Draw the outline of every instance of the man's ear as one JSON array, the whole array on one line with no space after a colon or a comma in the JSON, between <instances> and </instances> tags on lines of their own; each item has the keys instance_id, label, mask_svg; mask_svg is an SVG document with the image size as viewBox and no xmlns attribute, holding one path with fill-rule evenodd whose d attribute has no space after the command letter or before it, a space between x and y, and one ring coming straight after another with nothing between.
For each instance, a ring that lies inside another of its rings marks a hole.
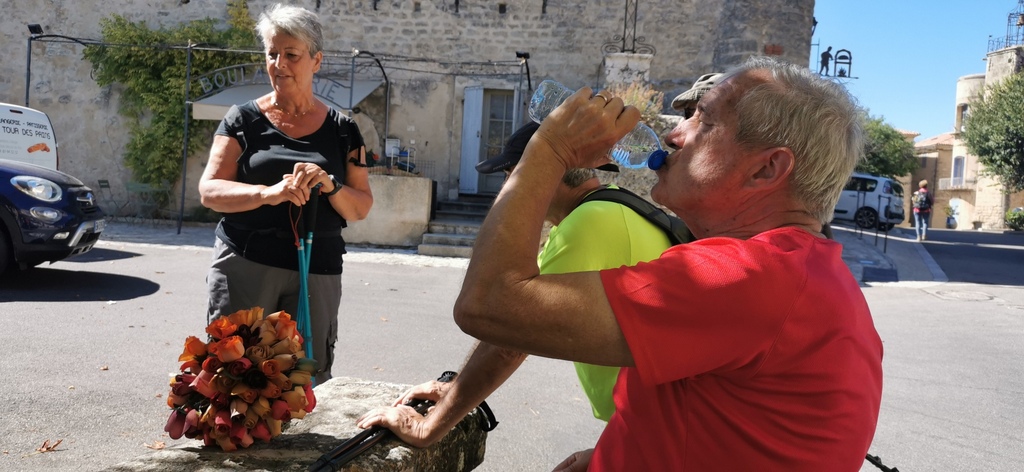
<instances>
[{"instance_id":1,"label":"man's ear","mask_svg":"<svg viewBox=\"0 0 1024 472\"><path fill-rule=\"evenodd\" d=\"M755 187L771 187L787 181L795 166L795 158L791 150L787 147L768 148L757 155L756 166L750 180L751 185Z\"/></svg>"}]
</instances>

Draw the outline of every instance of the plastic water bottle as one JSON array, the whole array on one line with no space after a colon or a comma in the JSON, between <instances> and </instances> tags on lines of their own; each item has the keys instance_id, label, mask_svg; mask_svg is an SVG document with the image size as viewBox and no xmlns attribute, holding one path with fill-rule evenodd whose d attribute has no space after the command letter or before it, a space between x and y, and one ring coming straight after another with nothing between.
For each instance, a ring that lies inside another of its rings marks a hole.
<instances>
[{"instance_id":1,"label":"plastic water bottle","mask_svg":"<svg viewBox=\"0 0 1024 472\"><path fill-rule=\"evenodd\" d=\"M639 122L634 129L624 136L612 149L610 153L612 158L618 165L632 169L647 167L653 170L657 170L663 165L668 153L662 149L660 140L656 133L643 122ZM529 115L535 122L539 123L564 101L575 92L563 85L552 80L544 80L538 87L531 99L528 111Z\"/></svg>"}]
</instances>

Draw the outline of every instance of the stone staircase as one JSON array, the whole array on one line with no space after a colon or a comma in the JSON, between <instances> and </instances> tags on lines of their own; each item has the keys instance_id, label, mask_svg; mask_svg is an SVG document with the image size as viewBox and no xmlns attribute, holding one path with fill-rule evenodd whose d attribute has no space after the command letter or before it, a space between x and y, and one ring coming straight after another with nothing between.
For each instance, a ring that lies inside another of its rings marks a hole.
<instances>
[{"instance_id":1,"label":"stone staircase","mask_svg":"<svg viewBox=\"0 0 1024 472\"><path fill-rule=\"evenodd\" d=\"M422 242L418 247L418 253L422 255L453 257L470 257L475 240L482 222L494 200L494 196L478 195L460 195L458 199L453 201L439 201L435 215L428 225L428 231L423 235Z\"/></svg>"}]
</instances>

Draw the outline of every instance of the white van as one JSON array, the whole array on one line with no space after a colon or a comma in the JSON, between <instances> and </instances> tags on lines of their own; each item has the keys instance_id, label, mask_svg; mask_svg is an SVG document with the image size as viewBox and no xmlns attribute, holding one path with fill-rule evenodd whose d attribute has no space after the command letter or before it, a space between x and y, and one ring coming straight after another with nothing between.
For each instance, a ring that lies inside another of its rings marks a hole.
<instances>
[{"instance_id":1,"label":"white van","mask_svg":"<svg viewBox=\"0 0 1024 472\"><path fill-rule=\"evenodd\" d=\"M843 190L834 210L833 218L837 220L848 220L865 229L871 229L878 228L888 232L894 225L902 223L905 219L904 202L904 191L902 185L898 182L889 178L859 173L854 173Z\"/></svg>"},{"instance_id":2,"label":"white van","mask_svg":"<svg viewBox=\"0 0 1024 472\"><path fill-rule=\"evenodd\" d=\"M46 114L37 110L12 104L0 103L0 159L18 161L40 166L54 170L58 169L58 156L57 143L52 125Z\"/></svg>"}]
</instances>

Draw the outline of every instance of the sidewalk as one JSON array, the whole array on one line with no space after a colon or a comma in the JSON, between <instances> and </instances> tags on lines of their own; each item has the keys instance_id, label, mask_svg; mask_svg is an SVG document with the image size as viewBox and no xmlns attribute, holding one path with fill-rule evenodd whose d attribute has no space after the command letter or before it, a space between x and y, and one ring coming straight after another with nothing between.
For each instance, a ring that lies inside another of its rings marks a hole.
<instances>
[{"instance_id":1,"label":"sidewalk","mask_svg":"<svg viewBox=\"0 0 1024 472\"><path fill-rule=\"evenodd\" d=\"M851 226L833 225L834 238L843 245L843 258L856 279L864 285L897 282L918 282L931 283L947 281L945 275L911 233L905 233L905 229L895 228L889 233L887 242L885 233L878 233L866 231L861 232ZM179 234L176 221L147 221L136 224L117 222L109 223L100 240L101 244L122 242L160 245L213 247L215 224L184 223ZM468 263L467 259L417 255L414 249L389 249L366 247L349 247L349 253L345 257L346 261L361 262L372 262L426 266L465 267Z\"/></svg>"},{"instance_id":2,"label":"sidewalk","mask_svg":"<svg viewBox=\"0 0 1024 472\"><path fill-rule=\"evenodd\" d=\"M887 234L870 231L859 231L851 226L836 225L832 227L835 239L843 245L843 258L857 280L866 285L897 282L934 283L942 283L948 280L943 272L919 242L911 230L896 227Z\"/></svg>"}]
</instances>

